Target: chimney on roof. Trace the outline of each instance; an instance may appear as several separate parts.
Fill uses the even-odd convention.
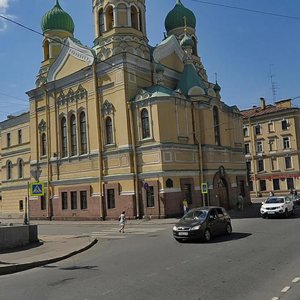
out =
[[[264,98],[262,96],[260,99],[260,106],[263,111],[266,107],[266,103]]]

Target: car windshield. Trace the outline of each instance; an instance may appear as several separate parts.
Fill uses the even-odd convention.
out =
[[[186,220],[203,219],[205,219],[207,215],[207,211],[203,210],[193,210],[191,211],[190,211],[181,219]]]
[[[272,198],[268,198],[266,201],[266,203],[272,203],[270,204],[275,203],[284,203],[284,199],[282,198],[274,197],[270,197]]]

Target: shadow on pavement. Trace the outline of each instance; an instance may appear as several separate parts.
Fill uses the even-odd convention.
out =
[[[10,249],[6,249],[0,250],[0,254],[5,254],[19,252],[25,251],[37,248],[43,245],[45,243],[41,241],[33,243],[32,243],[25,246],[22,246]]]

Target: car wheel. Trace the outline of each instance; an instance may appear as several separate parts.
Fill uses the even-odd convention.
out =
[[[209,229],[206,229],[204,233],[204,240],[205,242],[209,242],[211,239],[211,234]]]
[[[265,216],[267,215],[263,214],[260,216],[264,219],[267,217]]]
[[[226,234],[230,235],[232,232],[232,226],[229,224],[227,224],[226,227]]]

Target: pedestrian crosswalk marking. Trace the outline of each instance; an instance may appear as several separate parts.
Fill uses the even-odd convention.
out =
[[[123,239],[131,235],[144,235],[156,232],[167,229],[165,228],[129,228],[127,231],[125,228],[125,233],[122,233],[118,232],[119,228],[108,228],[102,230],[98,232],[91,232],[89,236],[97,238],[114,239]]]

